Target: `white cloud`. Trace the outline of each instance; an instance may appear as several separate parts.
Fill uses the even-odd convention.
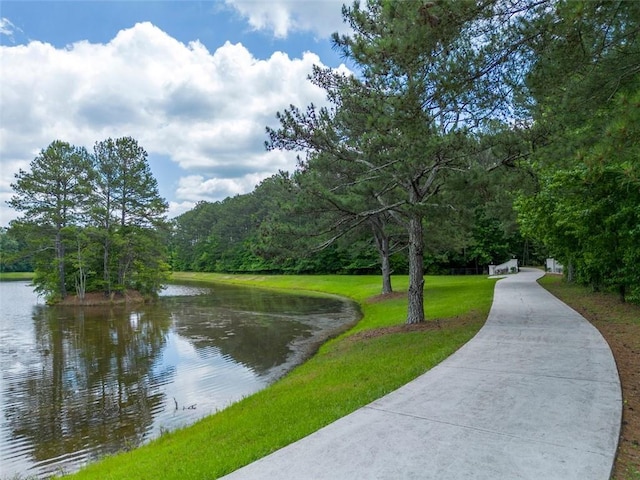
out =
[[[241,194],[253,190],[260,181],[273,173],[270,171],[259,171],[250,173],[241,177],[231,178],[206,178],[201,175],[193,175],[181,178],[177,190],[178,196],[194,203],[200,200],[207,200],[212,201]]]
[[[20,29],[15,26],[8,18],[2,17],[0,20],[0,35],[4,35],[12,39],[15,31],[20,31]]]
[[[277,51],[268,60],[257,60],[243,45],[226,43],[211,54],[200,42],[181,43],[150,23],[142,23],[120,32],[108,44],[75,43],[63,49],[35,41],[25,45],[0,47],[0,105],[0,196],[7,197],[10,182],[18,168],[26,168],[38,152],[57,138],[91,149],[95,141],[132,135],[149,153],[167,156],[184,170],[184,179],[174,178],[175,194],[170,200],[174,210],[179,211],[186,203],[204,199],[221,199],[228,195],[248,192],[262,179],[282,169],[293,170],[296,156],[281,152],[264,152],[265,125],[276,126],[275,113],[293,104],[303,107],[311,103],[321,104],[325,101],[324,92],[306,80],[314,64],[322,64],[316,54],[307,53],[301,58],[291,58]]]
[[[168,202],[169,206],[168,213],[169,218],[174,218],[194,208],[197,202],[189,201],[177,202],[171,201]]]
[[[273,0],[268,2],[257,0],[226,0],[226,4],[236,9],[242,16],[246,17],[249,23],[254,29],[272,31],[277,38],[286,38],[289,33],[299,31],[309,31],[321,38],[328,38],[334,31],[343,31],[347,28],[342,19],[342,7],[344,3],[351,5],[352,1],[346,0]]]

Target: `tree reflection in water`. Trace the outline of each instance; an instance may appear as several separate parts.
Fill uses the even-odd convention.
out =
[[[3,371],[0,400],[4,416],[0,431],[0,459],[4,474],[15,472],[41,475],[74,470],[97,457],[134,447],[168,429],[186,425],[256,391],[300,361],[310,346],[345,329],[360,315],[352,303],[336,299],[287,295],[247,288],[218,286],[212,288],[196,287],[197,296],[167,296],[154,304],[135,307],[61,307],[33,306],[33,297],[25,301],[21,313],[14,312],[0,330],[15,341],[16,347],[3,345],[0,358]]]
[[[14,436],[27,440],[33,446],[32,457],[39,462],[57,459],[71,452],[84,452],[93,457],[115,452],[126,446],[138,446],[153,423],[153,413],[163,402],[163,394],[154,386],[168,382],[173,372],[169,369],[153,374],[153,365],[162,351],[171,322],[169,312],[156,311],[153,317],[142,312],[130,311],[124,307],[116,308],[91,307],[79,308],[38,306],[34,311],[35,336],[40,357],[40,367],[32,370],[11,389],[22,397],[11,402],[5,412],[12,427]]]
[[[214,346],[223,354],[231,357],[260,375],[270,375],[272,369],[286,363],[302,344],[320,341],[324,337],[344,328],[347,323],[357,318],[357,312],[353,310],[354,306],[340,299],[278,294],[265,290],[216,285],[211,296],[192,297],[188,303],[177,297],[166,299],[172,306],[173,315],[181,320],[176,323],[176,331],[198,348],[205,349]],[[325,334],[316,337],[321,331]]]

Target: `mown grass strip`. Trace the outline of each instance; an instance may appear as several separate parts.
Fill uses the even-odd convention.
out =
[[[35,274],[33,272],[0,272],[0,281],[28,280],[31,280]]]
[[[427,318],[439,321],[418,327],[403,327],[406,305],[405,297],[370,300],[380,290],[380,277],[370,276],[234,276],[214,274],[174,274],[174,279],[242,284],[278,289],[316,291],[349,297],[361,305],[364,316],[356,326],[341,336],[324,344],[312,358],[269,387],[191,426],[168,434],[138,449],[102,460],[73,476],[78,479],[210,479],[219,477],[268,454],[314,431],[397,388],[436,365],[470,339],[484,323],[492,301],[494,281],[481,277],[430,277],[426,279]],[[406,288],[407,278],[395,278],[395,289]]]

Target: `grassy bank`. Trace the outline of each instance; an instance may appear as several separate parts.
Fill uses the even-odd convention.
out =
[[[33,277],[33,272],[0,272],[0,281],[24,280],[31,280]]]
[[[623,399],[623,419],[619,446],[612,477],[613,480],[640,480],[640,306],[620,301],[618,295],[601,292],[594,292],[587,288],[578,285],[566,283],[559,275],[547,275],[540,279],[540,284],[561,300],[569,305],[590,321],[600,332],[609,344],[615,358],[622,387]]]
[[[418,326],[405,326],[406,296],[376,297],[380,290],[380,278],[375,276],[235,276],[213,274],[174,274],[175,279],[240,284],[278,289],[314,291],[341,295],[359,302],[364,315],[361,321],[348,332],[324,344],[315,356],[269,387],[192,426],[167,434],[145,446],[126,453],[104,459],[73,476],[79,479],[212,479],[228,473],[308,434],[395,389],[431,368],[456,350],[473,336],[483,324],[491,305],[494,282],[483,277],[427,277],[425,291],[427,324]],[[394,288],[399,291],[407,289],[407,277],[395,279]]]

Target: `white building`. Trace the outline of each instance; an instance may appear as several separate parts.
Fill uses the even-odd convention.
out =
[[[548,258],[547,257],[545,266],[547,272],[561,274],[563,273],[563,265],[558,262],[553,258]]]
[[[494,275],[500,275],[512,273],[516,273],[519,271],[518,260],[516,259],[512,259],[508,261],[499,265],[489,265],[489,275],[493,276]]]

